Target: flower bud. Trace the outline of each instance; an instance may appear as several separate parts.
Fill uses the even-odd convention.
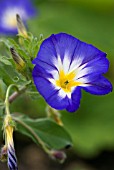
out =
[[[59,163],[63,163],[65,161],[66,157],[66,156],[65,152],[57,150],[52,150],[50,156],[51,154],[51,158],[58,161]]]
[[[10,48],[10,51],[12,55],[14,61],[16,65],[17,70],[22,71],[25,67],[25,62],[24,61],[15,50],[14,48]]]
[[[27,30],[26,29],[19,15],[20,14],[16,14],[17,26],[18,31],[19,35],[23,36],[24,38],[28,38]]]
[[[17,160],[14,147],[13,137],[14,123],[11,116],[10,115],[6,115],[4,122],[4,127],[5,141],[5,145],[7,149],[6,152],[7,150],[7,162],[9,170],[18,170],[17,164]]]

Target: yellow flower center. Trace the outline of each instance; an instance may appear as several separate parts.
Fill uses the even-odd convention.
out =
[[[60,70],[59,74],[59,78],[60,79],[56,80],[56,85],[60,87],[66,92],[71,92],[71,88],[77,86],[79,86],[81,83],[74,80],[74,79],[76,75],[75,71],[73,71],[69,73],[65,74],[64,71],[65,70]]]
[[[13,16],[9,16],[7,19],[7,25],[9,25],[9,27],[15,28],[17,25],[16,16],[15,15]]]

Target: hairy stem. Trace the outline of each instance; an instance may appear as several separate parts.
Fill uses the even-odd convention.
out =
[[[14,89],[15,87],[18,92],[18,88],[15,84],[11,84],[8,88],[6,94],[5,102],[6,114],[9,114],[10,116],[9,103],[9,97],[11,89],[12,88],[14,87]]]
[[[28,88],[26,87],[27,86],[23,87],[17,91],[13,93],[13,94],[9,96],[9,103],[11,103],[24,92],[26,92],[24,91]]]

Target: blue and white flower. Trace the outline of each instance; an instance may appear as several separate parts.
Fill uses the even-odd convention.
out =
[[[39,92],[45,99],[48,104],[52,107],[59,110],[65,109],[70,112],[74,112],[79,108],[81,96],[81,88],[88,92],[95,95],[103,95],[107,94],[112,91],[112,86],[110,82],[102,75],[107,72],[109,67],[109,62],[107,58],[105,53],[101,51],[92,45],[85,43],[74,37],[65,33],[60,33],[58,34],[52,35],[48,38],[44,40],[40,47],[37,57],[33,60],[33,64],[35,64],[33,71],[33,77],[36,87]]]
[[[23,22],[25,23],[26,21],[27,20],[35,15],[36,11],[35,9],[29,0],[8,0],[10,1],[6,0],[2,0],[1,2],[0,0],[0,34],[15,34],[17,33],[17,29],[16,14],[19,14]]]

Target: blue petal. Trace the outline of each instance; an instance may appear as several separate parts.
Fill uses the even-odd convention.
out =
[[[78,75],[77,75],[79,82],[80,80],[80,78],[85,76],[85,78],[90,75],[91,75],[91,78],[96,76],[97,74],[97,76],[101,74],[103,74],[107,72],[109,67],[109,62],[107,58],[100,56],[102,57],[98,57],[88,62],[82,70],[81,69]]]
[[[97,95],[104,95],[110,93],[112,90],[112,85],[105,77],[101,76],[97,77],[98,78],[94,81],[89,83],[90,85],[91,86],[83,87],[84,90],[92,94]]]
[[[72,63],[75,59],[77,62],[78,64],[79,62],[79,66],[83,65],[83,64],[87,63],[92,60],[98,57],[102,57],[102,58],[106,57],[106,53],[103,52],[92,45],[90,44],[88,44],[84,42],[79,41],[77,47],[76,46],[74,54],[72,58]]]
[[[81,91],[80,87],[77,87],[73,92],[71,96],[71,99],[69,99],[69,104],[66,108],[66,110],[70,112],[74,112],[79,108],[80,104],[81,95]]]
[[[60,98],[59,91],[60,90],[57,91],[46,100],[49,105],[54,108],[58,110],[61,110],[66,109],[66,108],[68,104],[68,97],[67,96],[63,98],[61,96]]]
[[[100,60],[104,60],[106,63],[106,53],[105,53],[101,51],[95,47],[89,44],[85,43],[74,37],[65,33],[60,33],[55,35],[53,34],[48,38],[44,40],[41,46],[38,54],[36,58],[33,60],[33,64],[36,64],[42,61],[43,62],[51,65],[55,67],[56,67],[57,62],[54,61],[56,61],[58,56],[60,56],[62,62],[64,58],[66,53],[67,53],[67,58],[68,56],[70,64],[71,66],[72,62],[76,61],[76,63],[79,63],[79,67],[80,66],[91,61],[92,64],[92,60],[99,60],[97,59],[98,57],[100,62]],[[107,71],[102,71],[105,72]],[[107,70],[106,68],[105,70]],[[107,65],[106,66],[107,68]]]
[[[44,98],[49,105],[54,108],[60,110],[65,109],[68,104],[68,98],[67,96],[61,97],[60,94],[60,90],[62,89],[56,89],[56,87],[46,78],[51,78],[51,75],[47,73],[46,75],[45,70],[42,70],[42,68],[38,69],[40,68],[36,66],[35,67],[33,70],[33,76],[34,82],[38,91]]]
[[[16,8],[19,9],[21,8],[25,13],[27,17],[28,18],[23,18],[21,17],[21,18],[25,24],[26,26],[26,20],[36,15],[36,13],[37,13],[35,8],[32,4],[30,0],[17,0],[19,1],[12,0],[8,1],[6,0],[2,0],[0,3],[0,24],[1,22],[0,27],[0,34],[4,34],[9,35],[17,34],[17,27],[14,27],[10,28],[5,26],[5,28],[2,21],[2,20],[5,12],[10,9],[12,10]],[[19,13],[20,17],[21,15],[21,13]],[[9,14],[10,16],[10,13]]]
[[[57,61],[56,63],[53,61],[56,61],[58,56],[60,56],[62,62],[66,52],[67,54],[68,52],[68,56],[70,59],[71,60],[73,53],[74,52],[76,47],[79,40],[72,36],[64,33],[60,33],[55,35],[53,34],[48,38],[44,40],[40,48],[39,53],[38,52],[37,59],[36,57],[33,61],[33,64],[36,64],[40,62],[41,61],[45,63],[49,64],[55,67],[56,67]]]
[[[35,84],[37,89],[41,95],[45,98],[46,102],[52,107],[58,110],[66,109],[67,111],[72,112],[76,111],[79,107],[81,95],[81,92],[80,87],[77,87],[71,95],[71,99],[68,98],[67,95],[62,98],[59,93],[61,89],[56,89],[53,84],[49,82],[48,78],[52,78],[52,75],[47,72],[40,66],[36,65],[33,70],[33,73],[32,73],[34,81]]]
[[[67,53],[67,56],[70,60],[71,62],[72,57],[74,54],[76,47],[77,49],[78,44],[80,41],[76,38],[68,34],[64,33],[58,33],[60,34],[52,35],[51,38],[53,43],[55,47],[57,55],[59,55],[61,59],[62,62],[64,58],[66,53]]]
[[[51,39],[51,37],[47,38],[49,39],[45,39],[40,47],[40,49],[37,56],[32,62],[34,64],[38,64],[38,63],[42,64],[43,67],[43,63],[46,65],[47,63],[48,67],[50,64],[51,66],[56,68],[55,64],[54,63],[57,59],[57,55],[54,44],[53,43]],[[45,67],[44,65],[44,69]]]
[[[49,78],[53,78],[52,74],[50,74],[49,70],[43,69],[43,67],[39,65],[36,65],[33,70],[32,74],[33,78],[40,76],[41,77],[48,79]],[[52,68],[52,70],[53,70],[53,69]]]
[[[15,148],[14,150],[13,146],[10,145],[10,147],[8,147],[8,166],[10,170],[18,170],[17,161],[17,159],[15,153]]]

